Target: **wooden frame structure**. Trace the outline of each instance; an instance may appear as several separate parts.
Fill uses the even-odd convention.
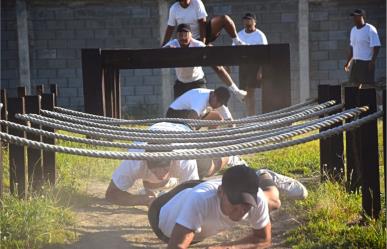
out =
[[[85,112],[105,116],[121,118],[121,94],[119,76],[120,69],[172,68],[177,67],[223,65],[234,65],[257,64],[263,65],[264,71],[264,77],[262,89],[262,108],[263,112],[268,112],[292,105],[291,104],[290,59],[290,53],[289,44],[272,44],[268,45],[242,46],[219,46],[199,48],[182,48],[176,49],[172,48],[144,49],[137,50],[121,49],[82,49],[82,63],[84,98]]]

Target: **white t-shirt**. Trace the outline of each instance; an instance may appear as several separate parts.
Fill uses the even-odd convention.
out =
[[[373,47],[381,46],[378,34],[376,28],[372,25],[367,23],[359,30],[355,25],[352,29],[350,35],[350,44],[353,49],[353,59],[357,60],[361,60],[370,61],[373,55]]]
[[[196,67],[185,67],[175,68],[176,76],[178,80],[184,83],[188,83],[199,80],[204,78],[204,73],[202,69],[202,67],[198,66]],[[171,47],[180,48],[180,44],[177,39],[173,39],[163,46],[166,47]],[[206,46],[203,42],[193,39],[192,39],[189,45],[189,47],[204,47]]]
[[[152,183],[158,183],[162,182],[148,169],[147,164],[145,160],[123,160],[120,165],[114,172],[112,176],[112,180],[117,187],[118,188],[123,191],[127,191],[134,184],[136,180],[140,179]],[[178,178],[180,183],[185,182],[191,180],[197,180],[199,179],[196,160],[173,160],[170,171],[170,178]],[[161,122],[153,125],[148,129],[153,130],[183,131],[192,131],[189,127],[183,124]],[[143,152],[143,149],[129,149],[129,152]]]
[[[239,32],[238,33],[239,39],[242,41],[247,45],[266,45],[268,44],[267,39],[265,35],[261,30],[257,29],[254,31],[250,33],[247,33],[244,29]]]
[[[182,191],[175,196],[161,208],[159,219],[159,228],[167,237],[171,237],[172,231],[176,223],[195,231],[195,236],[194,241],[199,241],[223,231],[231,228],[240,222],[233,221],[223,214],[220,208],[220,200],[217,194],[218,187],[221,185],[221,179],[215,179],[200,184],[193,188],[189,188]],[[259,188],[257,195],[258,207],[252,207],[248,213],[241,220],[248,221],[253,229],[259,230],[265,227],[270,222],[268,204],[266,197],[264,197],[263,191]]]
[[[182,95],[177,98],[169,107],[176,110],[192,110],[196,111],[199,116],[202,117],[210,111],[213,110],[209,104],[209,99],[210,93],[214,90],[202,88],[196,88],[198,89],[193,89],[186,92]],[[226,120],[228,119],[232,119],[232,116],[229,110],[226,106],[222,105],[221,107],[214,109],[219,112],[222,117]]]
[[[187,8],[182,7],[179,2],[175,2],[170,8],[168,22],[168,26],[176,26],[182,23],[191,25],[192,34],[195,39],[199,39],[200,37],[199,25],[198,20],[203,19],[207,17],[207,13],[204,5],[201,0],[191,0]]]

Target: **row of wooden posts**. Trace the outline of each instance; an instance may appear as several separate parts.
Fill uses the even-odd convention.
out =
[[[46,151],[12,144],[3,144],[0,147],[2,149],[8,146],[9,162],[10,192],[17,195],[22,198],[26,197],[29,189],[36,191],[40,190],[44,183],[55,184],[56,165],[55,152]],[[58,88],[56,84],[50,84],[49,91],[45,91],[44,85],[38,85],[35,89],[35,95],[27,95],[27,91],[26,87],[17,87],[17,97],[8,97],[6,89],[1,89],[1,102],[3,106],[1,110],[1,119],[20,124],[25,125],[25,122],[15,118],[16,113],[22,114],[27,113],[40,114],[41,109],[49,110],[53,111],[55,106],[58,92]],[[36,141],[40,141],[49,144],[55,144],[55,139],[40,136],[28,133],[12,128],[2,126],[1,131],[20,137]],[[3,193],[3,168],[1,159],[0,164],[0,197]],[[40,125],[32,124],[31,127],[41,129],[48,131],[55,132],[52,128],[40,127]]]
[[[329,180],[342,181],[347,178],[347,191],[361,191],[363,208],[366,214],[372,217],[378,217],[381,210],[378,141],[377,119],[358,128],[345,133],[345,141],[342,134],[336,135],[327,139],[320,140],[320,164],[322,181]],[[28,189],[39,190],[44,183],[55,184],[55,153],[31,148],[26,149],[22,146],[9,144],[10,192],[23,197],[27,195]],[[3,105],[1,112],[1,119],[21,124],[26,124],[15,118],[14,113],[31,113],[40,114],[40,109],[53,110],[56,103],[58,89],[56,85],[51,84],[49,93],[45,93],[43,85],[36,86],[36,95],[26,95],[26,87],[18,87],[18,96],[8,98],[5,89],[1,90],[1,101]],[[376,95],[375,89],[359,89],[355,87],[346,87],[344,91],[345,109],[368,105],[370,109],[363,116],[377,111]],[[342,86],[318,85],[318,102],[323,103],[332,99],[341,104],[342,96]],[[55,144],[55,139],[25,133],[12,128],[2,127],[2,132],[50,144]],[[2,175],[3,169],[0,164],[0,196],[3,192]],[[32,127],[54,132],[53,129],[33,124]],[[340,122],[320,131],[340,126]],[[383,134],[385,134],[385,122],[383,122]],[[385,89],[383,93],[385,111]],[[385,139],[383,139],[384,151],[385,156]],[[344,140],[346,151],[344,155]],[[346,160],[346,169],[343,165]],[[384,172],[386,180],[386,170]]]

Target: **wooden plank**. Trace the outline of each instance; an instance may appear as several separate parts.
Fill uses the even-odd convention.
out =
[[[108,67],[104,69],[104,76],[105,96],[105,100],[106,116],[109,117],[115,117],[114,108],[114,102],[115,98],[114,93],[114,88],[115,82],[114,73],[115,69],[111,67]]]
[[[52,185],[55,185],[56,169],[56,157],[55,152],[47,151],[43,151],[43,177],[45,182],[49,181],[48,182]],[[55,102],[55,95],[51,93],[47,94],[42,94],[41,103],[41,108],[45,110],[53,111],[54,110]],[[51,138],[43,137],[42,141],[45,143],[50,144],[55,144],[55,139]],[[52,132],[55,132],[55,130],[51,128],[45,127],[43,127],[44,130]]]
[[[19,98],[24,97],[27,95],[27,88],[24,86],[19,86],[21,87],[17,87],[17,95]]]
[[[319,140],[320,146],[320,167],[321,181],[326,181],[328,178],[328,173],[331,166],[330,148],[330,144],[329,140],[325,139],[321,139]],[[328,85],[318,85],[318,103],[320,104],[330,100],[330,86]],[[324,129],[320,129],[320,132],[326,131],[329,128],[322,128]],[[324,117],[325,116],[320,116],[320,118]]]
[[[234,65],[263,63],[270,60],[270,53],[274,51],[282,51],[288,47],[288,44],[272,44],[268,45],[238,46],[217,46],[198,48],[168,48],[146,49],[131,50],[127,49],[107,50],[102,50],[103,66],[112,66],[116,68],[123,69],[161,68],[165,68],[184,67],[202,65],[200,66],[223,65]]]
[[[36,88],[36,95],[42,95],[44,92],[44,85],[37,85]]]
[[[290,70],[290,50],[288,45],[282,45],[280,46],[269,46],[269,58],[263,61],[262,96],[262,112],[265,113],[277,110],[291,105],[291,93]],[[255,55],[256,60],[259,56],[256,51]]]
[[[357,192],[360,190],[361,182],[361,163],[360,142],[361,144],[360,135],[360,129],[354,129],[346,132],[346,162],[347,170],[346,168],[347,188],[348,192]],[[357,87],[345,87],[345,109],[348,110],[354,108],[358,106],[359,90]],[[354,119],[351,119],[346,121],[349,122]]]
[[[25,151],[24,146],[9,144],[9,150],[10,184],[10,189],[11,193],[16,194],[22,198],[26,197],[27,193],[28,184],[27,171],[28,171],[27,166],[25,159]],[[25,105],[24,98],[8,98],[8,103],[9,121],[21,124],[24,124],[13,116],[17,113],[25,114]],[[17,130],[13,128],[9,128],[9,134],[25,138],[25,132]]]
[[[378,152],[378,141],[377,120],[374,120],[359,127],[361,138],[360,148],[361,158],[362,188],[362,205],[365,212],[369,217],[375,218],[379,217],[381,208],[380,191],[379,157]],[[369,106],[369,111],[361,116],[365,116],[377,111],[376,98],[376,93],[375,89],[361,89],[359,92],[359,105],[362,106],[366,105]]]
[[[102,60],[100,49],[82,49],[82,64],[83,84],[84,100],[85,112],[93,114],[105,116],[106,115],[105,102],[105,96],[103,75]]]
[[[328,169],[328,176],[336,181],[340,181],[344,180],[344,152],[343,137],[342,133],[337,135],[336,135],[326,139],[329,144],[329,151],[330,163]],[[329,95],[331,100],[335,100],[337,104],[342,104],[341,97],[341,86],[337,85],[335,86],[329,86]],[[341,122],[335,124],[328,127],[331,129],[340,126],[344,123]],[[336,111],[330,114],[340,113],[342,110]]]
[[[42,151],[38,149],[31,148],[27,148],[28,162],[28,177],[30,185],[34,191],[41,189],[43,182],[43,172],[42,155]],[[25,96],[25,109],[26,113],[40,114],[41,104],[41,98],[38,94],[37,96]],[[42,140],[41,136],[30,133],[27,133],[27,139],[41,142]],[[35,124],[31,124],[31,127],[39,129],[41,128],[40,125]]]
[[[121,118],[121,91],[119,75],[119,69],[115,69],[114,74],[114,117],[117,118]]]

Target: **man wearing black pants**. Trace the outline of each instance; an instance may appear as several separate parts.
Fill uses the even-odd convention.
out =
[[[360,87],[364,84],[374,84],[375,82],[374,78],[376,57],[377,57],[381,44],[376,28],[372,25],[365,22],[365,11],[361,9],[355,9],[350,15],[352,15],[355,26],[352,28],[350,36],[350,52],[348,57],[347,62],[344,66],[345,71],[348,72],[350,71],[350,77],[349,81],[353,84]],[[352,65],[351,71],[350,69],[351,63]]]

